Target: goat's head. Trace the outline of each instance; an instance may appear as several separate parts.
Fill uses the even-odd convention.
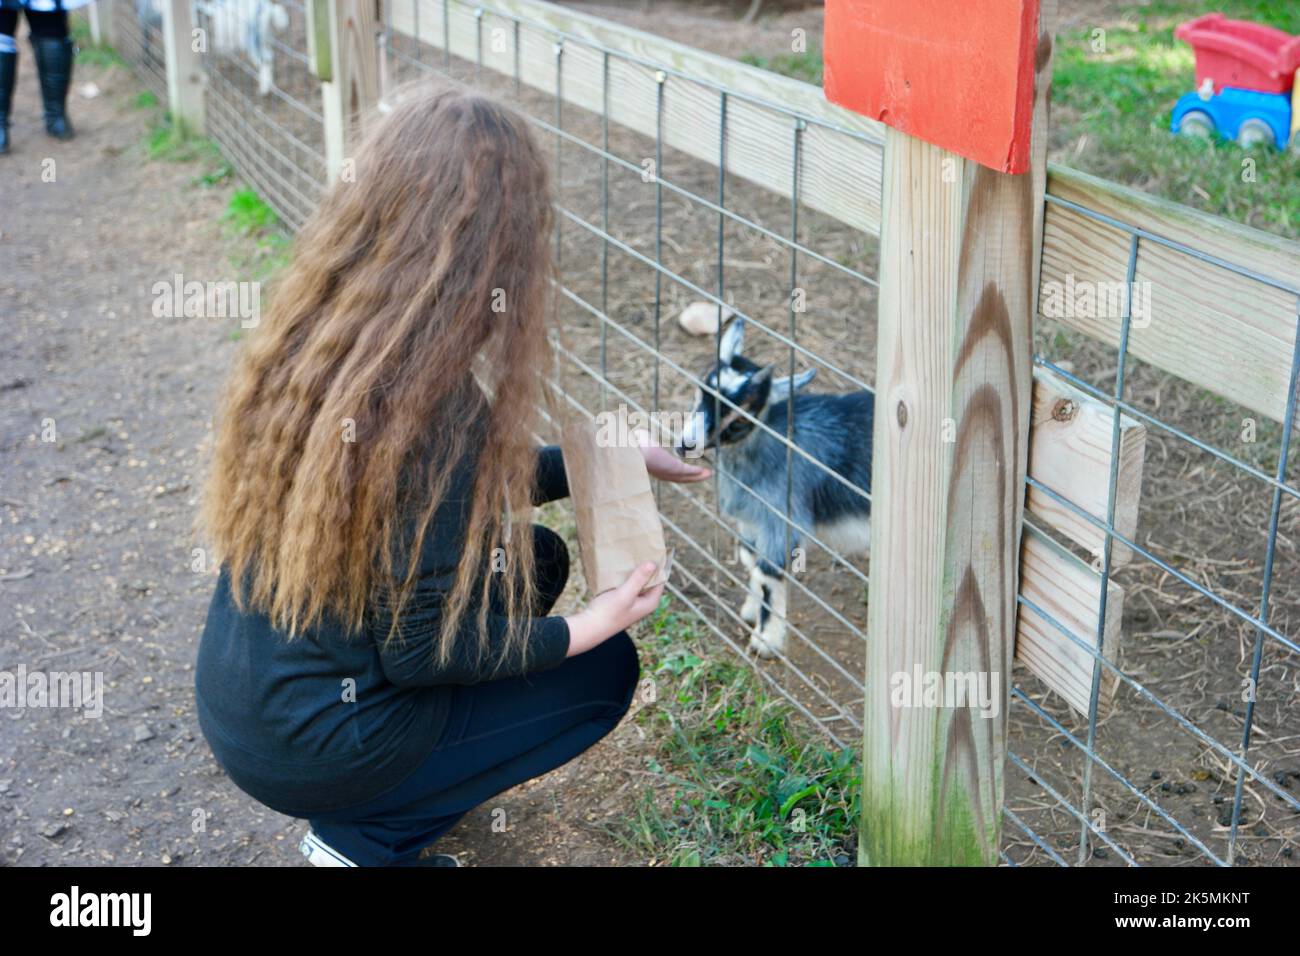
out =
[[[768,407],[787,400],[791,391],[801,389],[815,376],[815,368],[794,376],[792,387],[790,377],[774,377],[775,365],[760,366],[742,355],[744,328],[743,319],[737,317],[724,330],[721,337],[718,361],[700,377],[706,387],[697,390],[694,408],[684,427],[677,450],[680,455],[697,455],[709,448],[734,444],[746,438],[756,427],[754,419],[762,420]]]

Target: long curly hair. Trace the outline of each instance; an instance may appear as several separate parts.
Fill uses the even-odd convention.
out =
[[[471,607],[477,606],[477,640],[485,647],[490,585],[496,580],[510,625],[506,640],[520,642],[535,592],[532,532],[527,520],[535,479],[533,441],[540,409],[549,405],[545,378],[554,359],[549,339],[552,201],[547,165],[523,118],[487,96],[426,86],[405,96],[372,127],[355,157],[355,175],[333,186],[296,240],[292,260],[263,318],[238,357],[224,400],[201,521],[231,579],[238,606],[261,612],[292,637],[319,625],[327,616],[353,634],[370,626],[377,607],[391,623],[383,639],[394,637],[415,584],[421,548],[457,465],[476,461],[463,553],[442,616],[441,660]]]

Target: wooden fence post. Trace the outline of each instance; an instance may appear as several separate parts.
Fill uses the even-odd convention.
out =
[[[199,53],[195,50],[192,10],[189,0],[162,0],[162,28],[164,43],[169,109],[174,123],[191,133],[202,135],[205,131],[204,79]]]
[[[915,0],[885,0],[867,7],[851,0],[832,0],[827,9],[827,77],[852,60],[878,73],[827,81],[829,98],[886,121],[873,476],[873,524],[866,678],[860,862],[869,865],[988,865],[996,863],[1001,831],[1006,716],[1016,620],[1016,600],[1031,390],[1034,243],[1041,210],[1045,136],[1030,136],[1036,86],[1045,111],[1052,38],[1042,30],[1035,0],[1005,6],[1000,19],[985,9],[967,12],[970,22],[939,24]],[[999,87],[970,90],[991,55],[1009,58]],[[932,35],[950,27],[952,44]],[[1000,140],[988,132],[1005,119]],[[833,47],[833,36],[858,48]]]
[[[312,68],[321,81],[327,180],[332,183],[345,174],[348,150],[360,118],[375,106],[378,96],[378,63],[376,47],[377,0],[312,0],[308,5],[308,34]]]
[[[113,0],[94,0],[87,8],[87,15],[92,43],[96,46],[113,46],[113,33],[112,29],[113,11]]]

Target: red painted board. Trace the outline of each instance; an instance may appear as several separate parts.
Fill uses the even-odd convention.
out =
[[[1028,171],[1032,125],[1039,0],[826,0],[824,39],[824,92],[830,101],[879,120],[906,133],[1003,172],[1020,173]]]

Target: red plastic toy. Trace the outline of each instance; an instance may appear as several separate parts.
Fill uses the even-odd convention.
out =
[[[1208,79],[1216,92],[1225,86],[1271,93],[1285,93],[1291,90],[1294,75],[1300,64],[1300,38],[1271,27],[1246,21],[1229,20],[1221,13],[1211,13],[1179,25],[1175,30],[1175,37],[1188,43],[1195,53],[1197,87],[1201,88]]]
[[[1171,117],[1171,129],[1177,134],[1202,137],[1217,136],[1248,146],[1300,147],[1300,85],[1294,82],[1300,62],[1300,37],[1257,23],[1227,19],[1222,13],[1211,13],[1179,25],[1173,34],[1190,45],[1195,55],[1197,89],[1180,97]]]

